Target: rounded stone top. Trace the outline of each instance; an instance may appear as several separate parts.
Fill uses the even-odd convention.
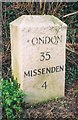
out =
[[[49,26],[53,27],[57,26],[58,28],[58,26],[65,27],[66,29],[67,25],[66,24],[56,17],[52,15],[22,15],[22,16],[11,22],[10,24],[16,26],[21,27],[25,26],[23,27],[40,27],[45,26],[43,27]]]

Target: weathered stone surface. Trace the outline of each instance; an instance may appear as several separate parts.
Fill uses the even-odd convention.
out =
[[[11,44],[12,70],[14,77],[17,78],[18,82],[20,83],[21,87],[27,95],[25,99],[26,99],[26,102],[31,103],[36,103],[46,101],[51,99],[55,97],[60,97],[64,96],[65,84],[65,51],[66,35],[67,25],[55,17],[54,16],[46,15],[23,15],[14,21],[10,23]]]

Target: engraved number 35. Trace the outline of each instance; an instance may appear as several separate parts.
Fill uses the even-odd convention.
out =
[[[50,60],[51,57],[50,52],[41,52],[40,54],[41,56],[40,61],[49,60]]]

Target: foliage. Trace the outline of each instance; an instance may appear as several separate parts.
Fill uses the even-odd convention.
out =
[[[9,29],[9,23],[15,19],[16,19],[16,15],[13,9],[9,9],[9,6],[14,4],[10,2],[3,2],[2,5],[3,9],[2,10],[2,17],[3,21],[2,24],[3,22],[2,29],[3,33],[2,31],[2,37],[7,39],[8,37],[9,39],[10,33],[10,29],[9,31],[10,27]]]
[[[2,98],[3,112],[3,118],[9,120],[15,120],[16,118],[20,118],[20,114],[22,111],[22,105],[24,101],[23,100],[25,94],[24,94],[22,90],[20,90],[20,87],[16,80],[15,80],[12,78],[8,79],[3,79],[1,80],[2,88]]]
[[[66,66],[66,76],[65,76],[68,88],[71,84],[72,84],[73,80],[78,80],[78,66],[75,66],[69,63],[67,63]]]
[[[77,15],[76,13],[75,15],[71,15],[65,18],[64,20],[65,24],[66,22],[68,26],[67,35],[67,41],[73,43],[71,44],[77,43],[76,33],[77,35],[78,31],[78,28],[77,30],[78,24],[77,18],[78,20]]]

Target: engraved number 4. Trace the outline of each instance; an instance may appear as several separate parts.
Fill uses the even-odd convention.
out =
[[[45,81],[42,86],[43,87],[46,89],[47,87],[47,82]]]

